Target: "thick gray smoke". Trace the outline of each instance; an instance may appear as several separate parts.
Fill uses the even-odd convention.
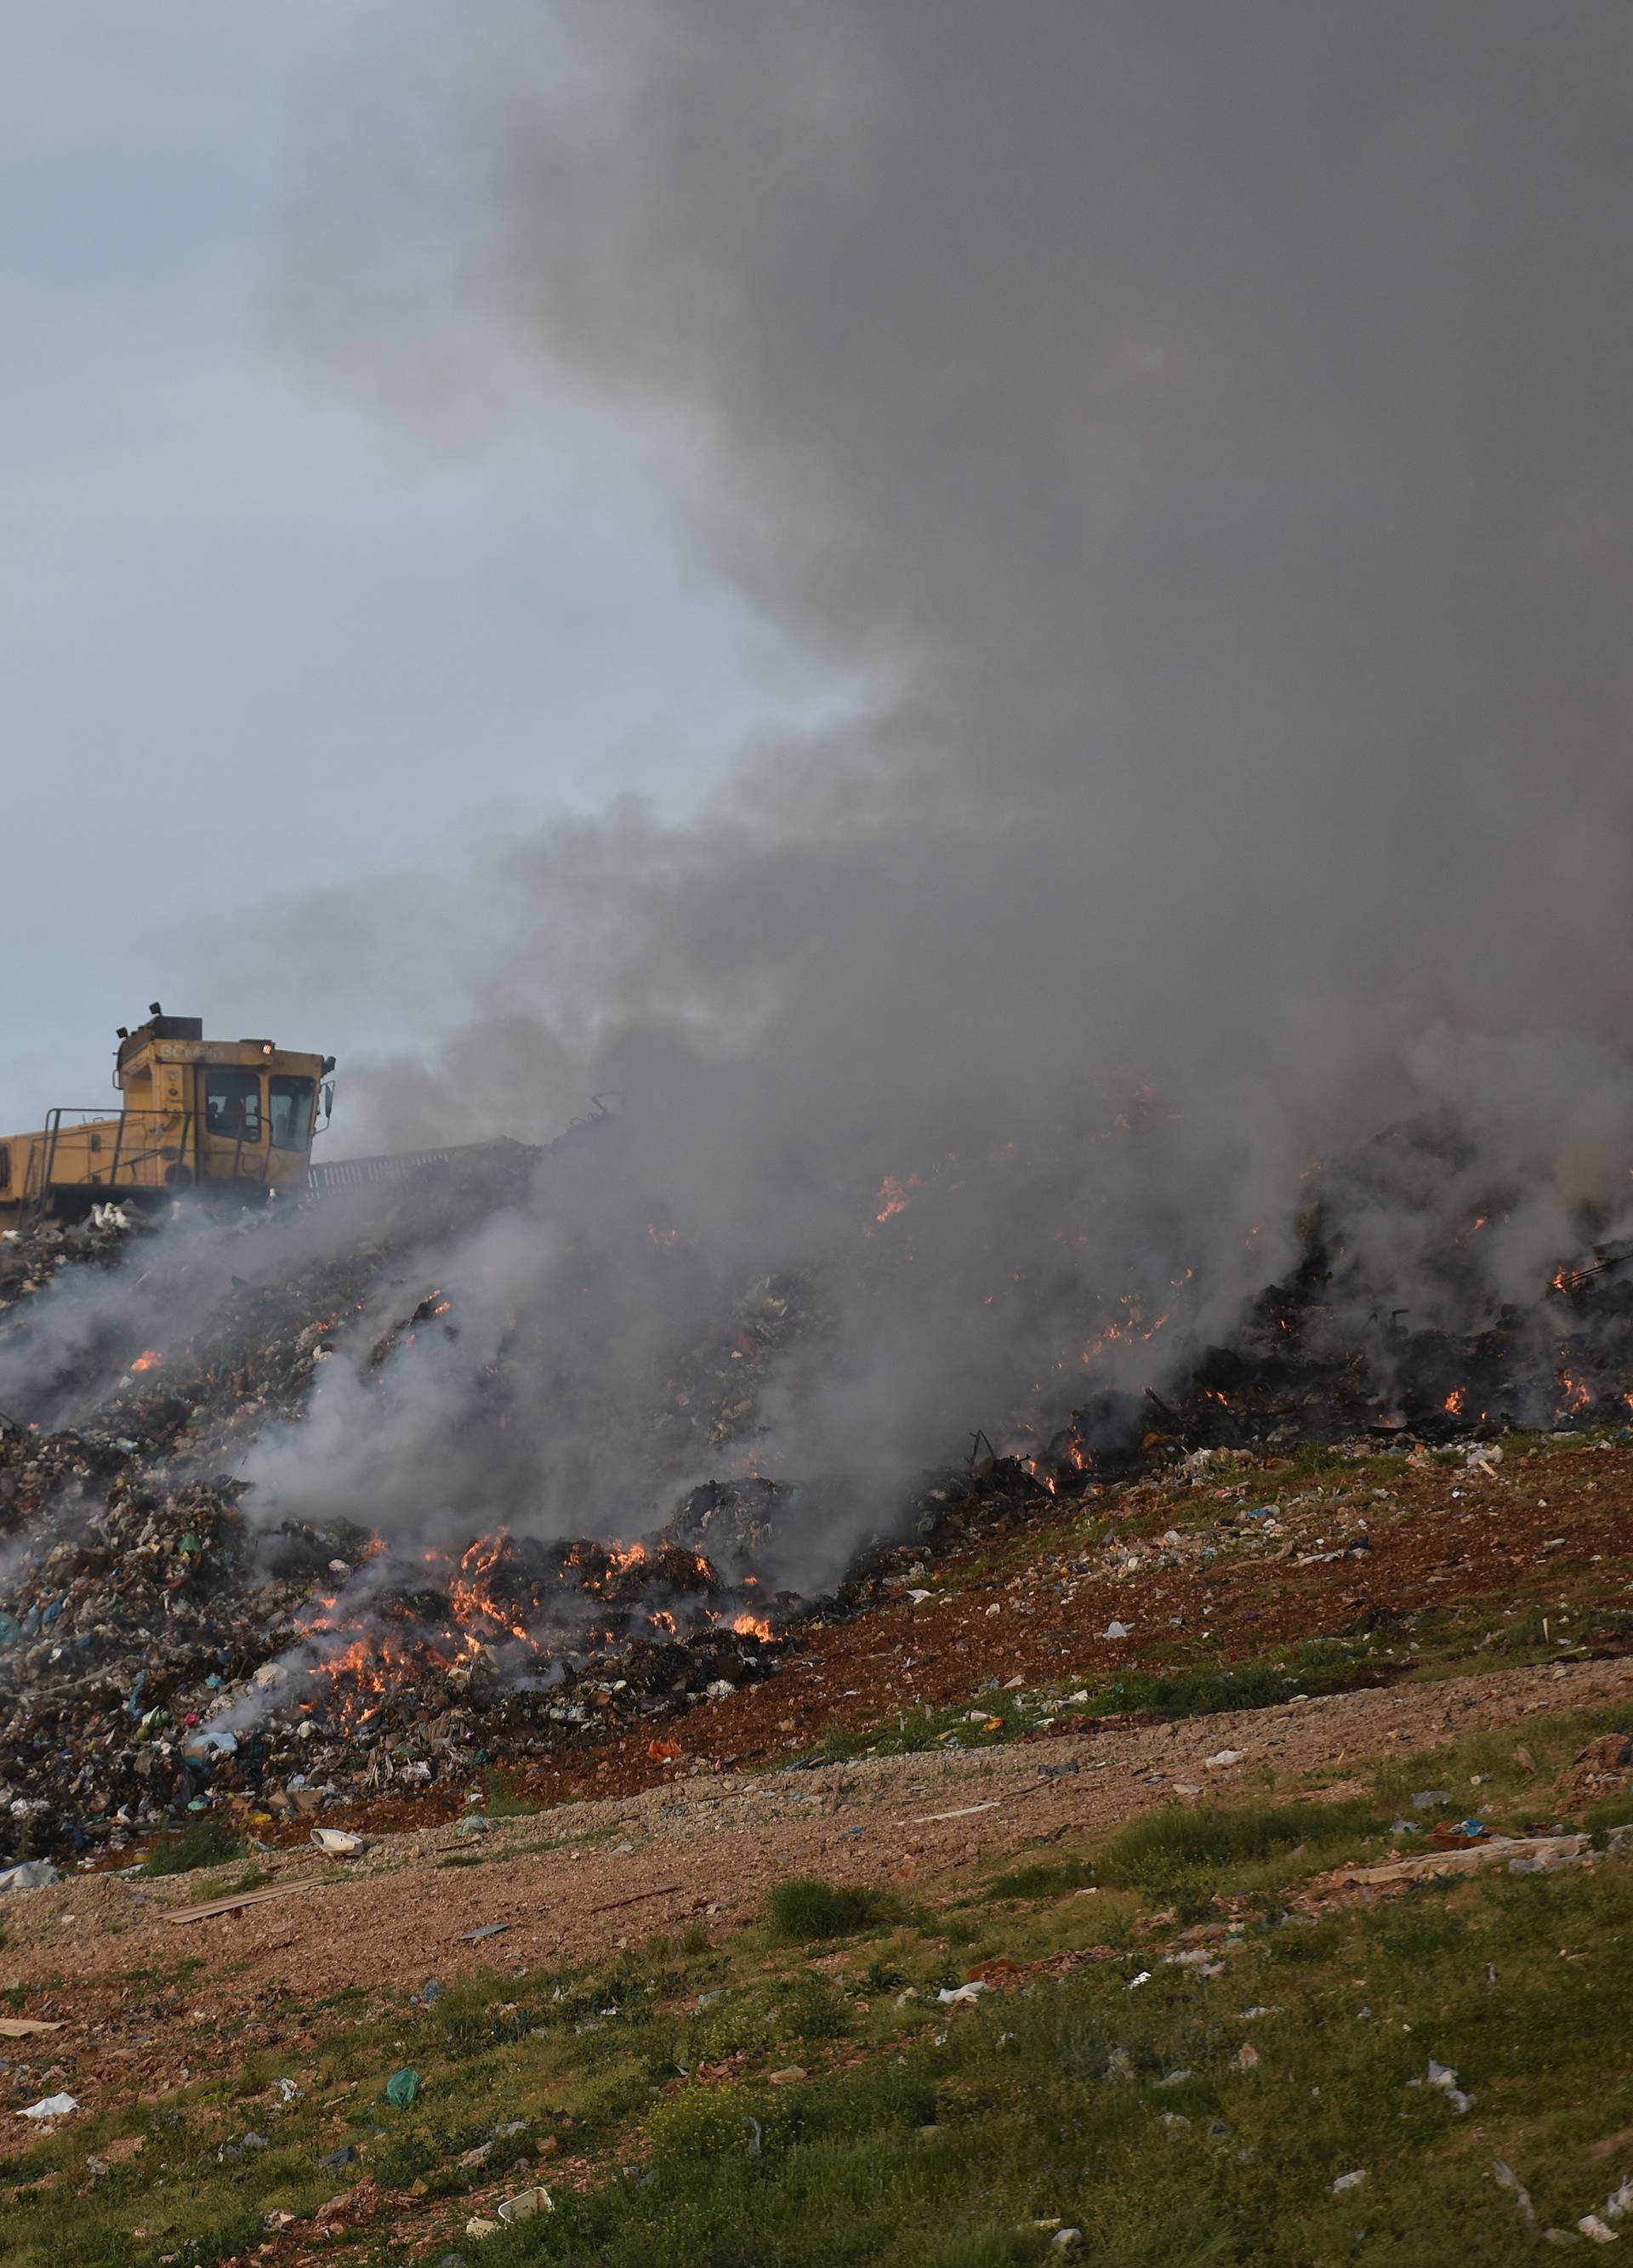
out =
[[[471,1012],[426,1061],[379,1065],[347,1098],[359,1146],[554,1129],[596,1088],[626,1097],[618,1168],[564,1235],[556,1211],[437,1265],[493,1308],[568,1314],[567,1288],[599,1283],[593,1426],[559,1346],[538,1387],[555,1440],[605,1463],[608,1410],[649,1389],[693,1314],[662,1285],[671,1231],[721,1287],[796,1268],[820,1284],[828,1326],[768,1397],[764,1469],[887,1472],[1071,1402],[1084,1351],[1123,1310],[1107,1375],[1161,1377],[1157,1322],[1178,1278],[1171,1336],[1215,1332],[1288,1258],[1306,1169],[1404,1116],[1431,1110],[1464,1130],[1434,1232],[1497,1183],[1518,1192],[1491,1240],[1490,1300],[1530,1292],[1593,1197],[1613,1230],[1633,1160],[1628,652],[1633,364],[1633,16],[1615,4],[1419,0],[1343,10],[1267,0],[1210,10],[1151,0],[607,0],[447,8],[432,52],[384,70],[314,161],[281,290],[284,335],[309,366],[438,437],[537,415],[564,388],[600,399],[666,480],[697,553],[786,633],[864,689],[845,725],[754,751],[683,824],[628,805],[499,847],[409,922],[398,893],[308,908],[321,962],[458,970]],[[447,1407],[408,1395],[372,1433],[364,1394],[329,1412],[354,1465],[388,1443],[393,1491],[469,1493],[446,1469]],[[1361,1194],[1353,1232],[1376,1285],[1419,1300],[1423,1220]],[[291,1440],[266,1462],[267,1490],[320,1485]],[[531,1508],[540,1524],[571,1524],[558,1456]]]

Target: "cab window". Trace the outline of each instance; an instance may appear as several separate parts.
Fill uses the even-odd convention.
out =
[[[259,1074],[250,1071],[215,1069],[207,1072],[205,1090],[205,1130],[209,1136],[235,1141],[259,1142],[261,1134],[261,1084]]]
[[[306,1151],[311,1140],[314,1098],[314,1081],[310,1079],[273,1074],[268,1080],[268,1120],[271,1144],[283,1150]]]

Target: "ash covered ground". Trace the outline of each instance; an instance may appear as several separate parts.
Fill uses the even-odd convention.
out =
[[[1212,1448],[1352,1440],[1443,1441],[1513,1428],[1624,1422],[1633,1386],[1633,1277],[1618,1246],[1586,1242],[1603,1214],[1582,1214],[1579,1242],[1523,1303],[1495,1296],[1480,1245],[1502,1214],[1475,1212],[1426,1255],[1421,1220],[1414,1272],[1433,1320],[1393,1307],[1354,1231],[1388,1189],[1398,1224],[1440,1135],[1395,1135],[1306,1194],[1295,1268],[1248,1300],[1230,1334],[1210,1344],[1188,1323],[1183,1278],[1161,1313],[1136,1292],[1085,1304],[1075,1361],[1004,1409],[974,1408],[938,1462],[859,1483],[854,1442],[827,1475],[768,1467],[766,1417],[787,1370],[832,1358],[837,1307],[815,1273],[708,1278],[678,1235],[636,1221],[644,1266],[683,1279],[636,1395],[623,1361],[598,1373],[594,1286],[572,1329],[518,1296],[499,1335],[464,1333],[485,1236],[572,1193],[584,1158],[497,1145],[433,1182],[232,1220],[110,1212],[75,1227],[40,1226],[0,1246],[0,1857],[97,1860],[206,1811],[273,1819],[460,1798],[488,1768],[522,1769],[640,1733],[661,1757],[689,1708],[776,1675],[785,1635],[815,1613],[831,1622],[881,1596],[909,1565],[1035,1512]],[[437,1486],[404,1491],[394,1464],[337,1453],[327,1492],[291,1446],[379,1442],[400,1423],[425,1456],[427,1410],[445,1432]],[[892,1181],[857,1233],[872,1271],[919,1190]],[[570,1446],[565,1467],[549,1455],[557,1421]]]

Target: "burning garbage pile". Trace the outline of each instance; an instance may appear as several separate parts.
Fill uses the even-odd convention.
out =
[[[667,1527],[627,1542],[483,1532],[461,1547],[396,1543],[354,1520],[256,1521],[245,1447],[269,1421],[298,1422],[322,1393],[325,1366],[351,1322],[364,1333],[353,1359],[377,1371],[452,1308],[440,1291],[425,1294],[382,1334],[365,1317],[403,1244],[378,1214],[345,1250],[286,1270],[278,1246],[240,1248],[274,1263],[266,1280],[239,1279],[186,1344],[136,1351],[87,1422],[48,1432],[11,1420],[0,1433],[0,1855],[23,1857],[119,1846],[164,1820],[219,1806],[276,1815],[465,1781],[486,1763],[585,1744],[619,1724],[669,1718],[710,1690],[768,1675],[776,1658],[775,1623],[797,1603],[769,1593],[755,1564],[775,1489],[691,1491]],[[721,1423],[713,1373],[739,1397],[746,1325],[723,1348],[697,1350],[678,1390],[704,1431]]]
[[[1528,1301],[1494,1298],[1480,1240],[1500,1211],[1426,1246],[1409,1270],[1417,1308],[1389,1302],[1342,1182],[1329,1175],[1308,1204],[1296,1266],[1249,1300],[1228,1332],[1204,1337],[1192,1271],[1174,1264],[1157,1293],[1126,1291],[1085,1307],[1085,1336],[1034,1385],[1029,1416],[975,1408],[951,1467],[920,1475],[764,1475],[765,1413],[790,1363],[843,1350],[846,1287],[818,1268],[715,1277],[677,1231],[635,1219],[633,1295],[618,1307],[564,1225],[577,1201],[569,1179],[539,1219],[519,1212],[514,1172],[492,1166],[442,1184],[212,1227],[195,1253],[110,1213],[77,1235],[42,1230],[10,1245],[0,1377],[24,1381],[0,1397],[0,1860],[114,1850],[191,1810],[292,1816],[367,1800],[462,1794],[485,1766],[559,1755],[650,1721],[657,1753],[665,1723],[710,1695],[774,1673],[789,1625],[817,1604],[844,1611],[877,1594],[916,1556],[1203,1448],[1285,1447],[1306,1439],[1432,1440],[1625,1418],[1633,1381],[1633,1266],[1614,1239],[1553,1267]],[[935,1205],[958,1202],[929,1174],[890,1181],[857,1229],[864,1289],[891,1282],[893,1235],[922,1235]],[[516,1280],[548,1262],[549,1300],[529,1299]],[[663,1322],[626,1358],[625,1344],[650,1310]]]

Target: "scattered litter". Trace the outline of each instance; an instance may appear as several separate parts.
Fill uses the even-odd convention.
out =
[[[66,2093],[59,2093],[45,2098],[18,2111],[17,2115],[32,2120],[41,2121],[69,2116],[77,2112],[81,2107],[76,2098]]]
[[[997,1800],[920,1817],[912,1823],[938,1823],[973,1816],[997,1808]]]
[[[1534,2207],[1528,2191],[1520,2183],[1512,2169],[1499,2158],[1492,2162],[1492,2176],[1499,2187],[1514,2196],[1517,2208],[1528,2225],[1534,2226],[1536,2218]]]
[[[183,1745],[183,1754],[189,1756],[203,1756],[214,1754],[231,1756],[237,1755],[238,1742],[236,1735],[229,1731],[206,1727],[190,1734]]]
[[[553,2211],[553,2201],[547,2189],[534,2186],[504,2200],[497,2207],[500,2221],[511,2225],[531,2219],[540,2213]]]
[[[1585,1832],[1550,1837],[1510,1837],[1489,1834],[1470,1847],[1427,1852],[1420,1856],[1372,1867],[1353,1867],[1341,1869],[1342,1879],[1357,1884],[1374,1884],[1473,1873],[1492,1864],[1506,1864],[1512,1871],[1542,1872],[1584,1859],[1590,1850],[1590,1838]]]
[[[1239,1749],[1224,1749],[1214,1755],[1204,1758],[1204,1764],[1210,1769],[1228,1768],[1244,1760],[1247,1752]]]
[[[1054,1764],[1041,1764],[1038,1769],[1041,1778],[1049,1779],[1078,1775],[1081,1770],[1081,1765],[1077,1760]]]
[[[56,1884],[62,1880],[59,1869],[49,1859],[41,1859],[13,1865],[0,1871],[0,1894],[25,1891]]]
[[[1618,2231],[1607,2226],[1602,2219],[1591,2213],[1580,2217],[1576,2225],[1578,2230],[1596,2243],[1602,2245],[1620,2241]]]
[[[1114,1619],[1107,1626],[1103,1635],[1107,1640],[1121,1640],[1132,1636],[1131,1627]]]
[[[1438,1808],[1450,1803],[1453,1800],[1448,1791],[1432,1789],[1413,1793],[1409,1799],[1414,1810],[1423,1811]]]
[[[1143,1970],[1129,1981],[1127,1989],[1131,1990],[1140,1987],[1151,1980],[1151,1971]]]
[[[292,2078],[283,2077],[274,2082],[278,2093],[280,2102],[286,2106],[298,2099],[301,2091],[297,2082]]]
[[[971,1981],[955,1988],[943,1988],[936,1994],[938,2004],[945,2006],[973,2003],[989,1987],[982,1981]]]
[[[386,2096],[395,2108],[405,2110],[411,2108],[418,2097],[422,2085],[421,2074],[412,2067],[404,2067],[393,2074],[386,2083]]]
[[[1064,2254],[1077,2251],[1084,2246],[1085,2240],[1082,2230],[1074,2228],[1064,2228],[1058,2230],[1050,2240],[1049,2249],[1053,2251]]]
[[[1426,2077],[1423,2080],[1409,2082],[1415,2085],[1424,2085],[1444,2094],[1453,2109],[1460,2114],[1467,2113],[1473,2106],[1474,2099],[1458,2086],[1458,2075],[1455,2070],[1441,2065],[1431,2057],[1428,2062]]]
[[[17,2038],[56,2033],[67,2029],[63,2022],[26,2018],[0,2019],[0,2038]]]
[[[1367,2169],[1358,2169],[1336,2177],[1330,2187],[1334,2195],[1344,2193],[1358,2188],[1365,2183],[1369,2177]]]
[[[313,1844],[327,1856],[348,1858],[361,1855],[368,1847],[366,1837],[357,1834],[336,1829],[319,1827],[313,1830],[311,1838]]]
[[[507,1932],[514,1926],[510,1923],[503,1922],[483,1926],[462,1935],[460,1941],[474,1943],[488,1940]]]
[[[323,2169],[340,2170],[358,2162],[359,2153],[354,2144],[344,2144],[320,2158],[319,2164]]]

